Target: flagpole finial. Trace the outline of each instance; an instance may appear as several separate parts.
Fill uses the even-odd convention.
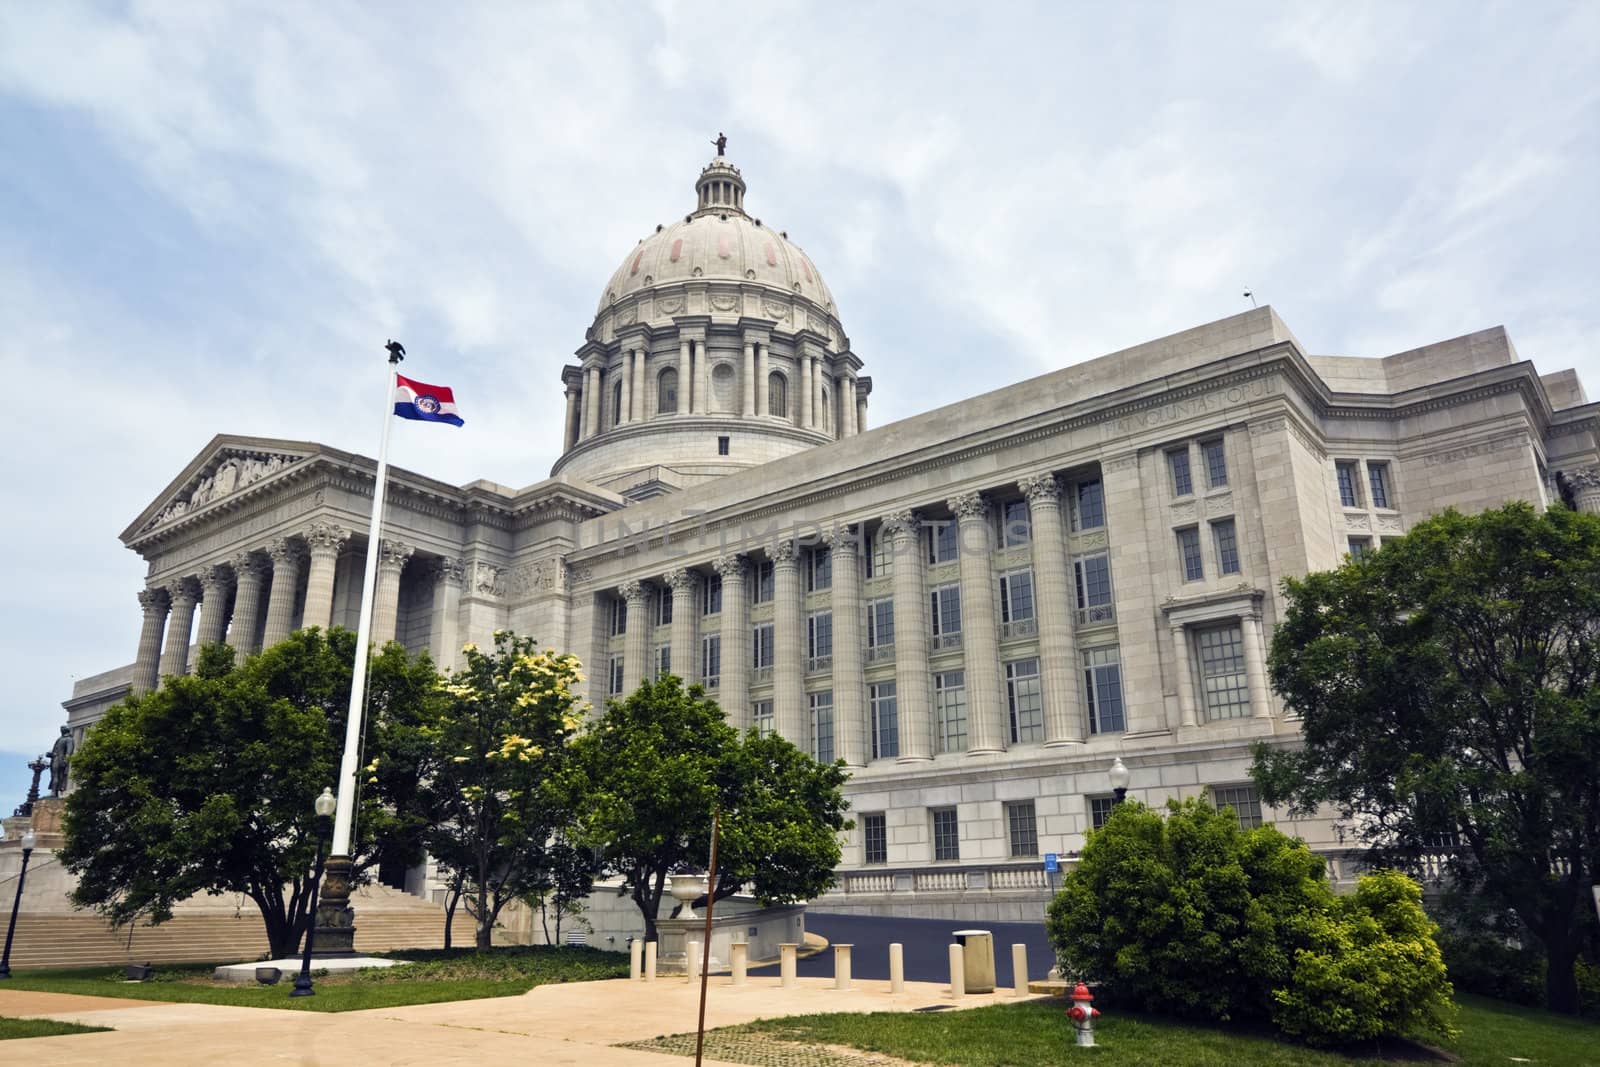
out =
[[[391,339],[386,342],[385,348],[388,352],[390,357],[389,362],[392,364],[397,364],[403,360],[405,356],[405,348],[401,343]]]

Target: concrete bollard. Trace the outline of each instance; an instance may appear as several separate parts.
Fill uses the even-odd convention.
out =
[[[645,944],[644,954],[645,960],[645,974],[644,981],[649,982],[655,982],[657,970],[658,942],[650,941]]]
[[[791,988],[797,985],[797,957],[798,943],[785,943],[780,945],[780,965],[781,987],[786,988]]]
[[[644,941],[639,938],[632,938],[630,942],[630,981],[642,981],[643,971],[643,961]]]
[[[748,958],[748,944],[743,942],[734,942],[731,947],[731,965],[732,985],[741,986],[746,985]]]
[[[699,971],[702,961],[702,942],[690,939],[686,944],[686,974],[691,982],[699,977]]]
[[[1014,985],[1014,994],[1019,997],[1025,997],[1029,995],[1028,987],[1027,954],[1026,944],[1016,943],[1012,947],[1012,958]]]
[[[952,943],[949,948],[950,986],[953,999],[962,999],[965,995],[965,966],[963,945]]]
[[[851,988],[852,952],[853,944],[835,944],[834,949],[834,960],[835,974],[834,989],[845,990]]]
[[[890,992],[894,994],[904,992],[905,982],[904,978],[903,947],[901,943],[890,943],[889,951]]]

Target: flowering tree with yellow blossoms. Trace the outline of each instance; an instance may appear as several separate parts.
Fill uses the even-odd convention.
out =
[[[478,948],[489,948],[496,919],[508,903],[550,884],[552,868],[566,861],[560,838],[571,817],[556,785],[567,758],[567,743],[581,725],[581,709],[572,689],[581,679],[577,657],[538,648],[534,640],[499,630],[492,653],[485,653],[472,644],[464,645],[465,665],[440,679],[438,697],[415,727],[415,751],[420,783],[418,801],[431,828],[425,834],[426,847],[464,895],[475,921],[475,941]]]

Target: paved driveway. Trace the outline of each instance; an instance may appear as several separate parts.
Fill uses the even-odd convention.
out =
[[[903,945],[906,980],[945,983],[949,981],[948,947],[954,940],[953,931],[965,929],[986,929],[994,934],[998,986],[1005,988],[1012,986],[1011,945],[1018,942],[1027,945],[1029,978],[1041,980],[1055,963],[1042,923],[960,921],[831,914],[807,911],[806,930],[826,938],[831,944],[852,943],[852,976],[865,979],[888,979],[888,945],[894,941]],[[798,973],[805,977],[832,977],[833,953],[829,950],[798,962]],[[754,974],[777,974],[777,963],[750,970]]]

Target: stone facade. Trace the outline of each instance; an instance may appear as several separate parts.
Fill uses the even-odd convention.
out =
[[[744,182],[721,156],[701,174],[694,213],[642,241],[612,279],[576,365],[565,369],[565,448],[551,478],[517,491],[485,481],[458,487],[394,470],[376,600],[375,633],[452,665],[461,645],[507,627],[582,657],[592,706],[663,668],[706,686],[737,726],[774,729],[822,758],[846,760],[854,819],[832,907],[1018,918],[1047,891],[1041,855],[1074,853],[1110,803],[1109,764],[1119,754],[1133,773],[1130,795],[1154,803],[1210,788],[1248,818],[1269,818],[1338,859],[1328,819],[1288,820],[1256,803],[1246,773],[1254,740],[1292,742],[1298,727],[1266,685],[1265,657],[1286,577],[1335,566],[1447,506],[1473,511],[1515,498],[1600,511],[1600,414],[1569,371],[1541,376],[1497,328],[1379,359],[1311,356],[1270,308],[1256,309],[875,429],[866,428],[866,379],[814,264],[744,212]],[[79,731],[116,699],[188,669],[194,640],[223,639],[248,652],[304,624],[355,626],[375,463],[312,443],[218,436],[122,535],[149,564],[134,664],[81,682],[66,706]]]

